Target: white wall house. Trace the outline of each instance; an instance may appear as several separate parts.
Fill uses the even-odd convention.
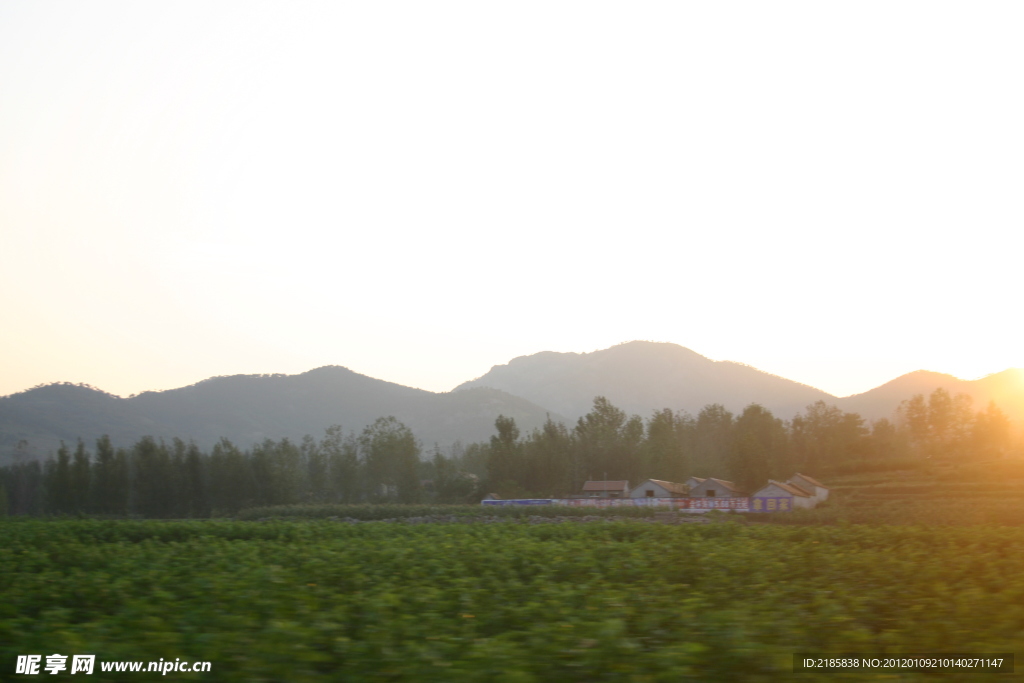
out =
[[[731,482],[714,478],[708,478],[691,488],[689,493],[689,497],[747,497],[746,493],[741,491]]]
[[[793,484],[769,480],[768,485],[760,489],[751,496],[751,512],[765,512],[786,511],[798,508],[812,508],[816,505],[817,501],[811,493]]]
[[[698,484],[700,484],[706,481],[706,478],[692,476],[684,482],[684,484],[689,492],[691,490]]]
[[[659,480],[649,479],[632,489],[629,497],[634,498],[683,498],[688,496],[689,492],[689,488],[684,484]]]
[[[829,489],[816,480],[808,476],[797,473],[792,477],[787,480],[787,483],[793,484],[808,492],[814,497],[817,502],[826,501],[829,495]]]

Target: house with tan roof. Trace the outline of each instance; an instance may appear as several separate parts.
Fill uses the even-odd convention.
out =
[[[630,494],[630,498],[686,498],[689,494],[689,488],[685,484],[652,479],[649,479],[633,488]]]
[[[690,497],[723,497],[727,498],[738,497],[746,497],[747,493],[739,490],[733,482],[712,478],[707,478],[690,489],[689,494]]]
[[[684,482],[688,492],[693,489],[693,487],[706,481],[706,478],[692,476]]]
[[[787,480],[787,483],[795,485],[811,494],[818,503],[827,500],[829,493],[829,489],[816,480],[806,475],[798,473]]]
[[[603,498],[628,498],[630,493],[630,489],[628,480],[613,480],[609,481],[588,481],[584,483],[582,490],[584,497]]]
[[[768,484],[757,491],[751,496],[751,512],[764,512],[787,511],[798,508],[812,508],[816,505],[817,501],[811,493],[796,485],[777,481],[769,479]]]

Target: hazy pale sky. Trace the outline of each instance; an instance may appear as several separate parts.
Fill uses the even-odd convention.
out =
[[[186,385],[213,375],[303,371],[329,363],[410,386],[443,392],[514,357],[544,350],[591,351],[635,338],[678,343],[716,360],[737,360],[839,395],[857,393],[921,367],[970,379],[1024,363],[1021,287],[1024,199],[1024,4],[1017,2],[532,2],[0,2],[0,395],[52,381],[85,382],[119,395]]]

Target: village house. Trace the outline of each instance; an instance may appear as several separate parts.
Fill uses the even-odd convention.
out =
[[[689,492],[689,488],[684,484],[659,480],[649,479],[632,489],[630,496],[632,498],[683,498],[688,496]]]
[[[584,497],[595,498],[625,498],[629,497],[630,491],[629,482],[626,480],[614,480],[612,481],[587,481],[583,486],[582,490]]]
[[[769,484],[755,492],[751,497],[751,512],[764,512],[787,511],[797,508],[812,508],[816,505],[817,501],[811,493],[794,484],[779,482],[769,479]]]
[[[701,484],[706,481],[706,478],[692,476],[684,482],[684,487],[685,485],[687,492],[688,496],[690,491],[699,484]]]
[[[822,502],[828,499],[829,493],[829,489],[816,480],[808,476],[797,473],[786,482],[795,485],[811,494],[816,502]]]
[[[741,491],[731,482],[714,478],[707,478],[690,489],[689,494],[690,497],[724,497],[728,498],[739,497],[746,497],[747,493]]]

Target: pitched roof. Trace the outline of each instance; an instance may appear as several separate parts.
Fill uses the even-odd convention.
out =
[[[660,486],[669,492],[685,495],[689,492],[690,488],[684,484],[683,484],[661,480],[649,479],[649,481]]]
[[[707,478],[695,477],[690,477],[687,481],[692,480],[697,482],[698,483],[702,483],[707,480],[705,479]]]
[[[806,475],[796,473],[791,479],[798,477],[803,479],[812,485],[818,487],[827,489],[828,488],[816,480]]]
[[[791,494],[791,495],[803,497],[812,497],[812,494],[798,486],[790,483],[784,483],[769,479],[769,486],[774,485]]]
[[[723,480],[715,478],[709,478],[704,481],[708,481],[715,482],[732,491],[736,493],[744,493],[738,489],[733,482]]]
[[[629,489],[628,480],[613,480],[609,481],[586,481],[582,490],[586,492],[617,491],[624,491]]]

